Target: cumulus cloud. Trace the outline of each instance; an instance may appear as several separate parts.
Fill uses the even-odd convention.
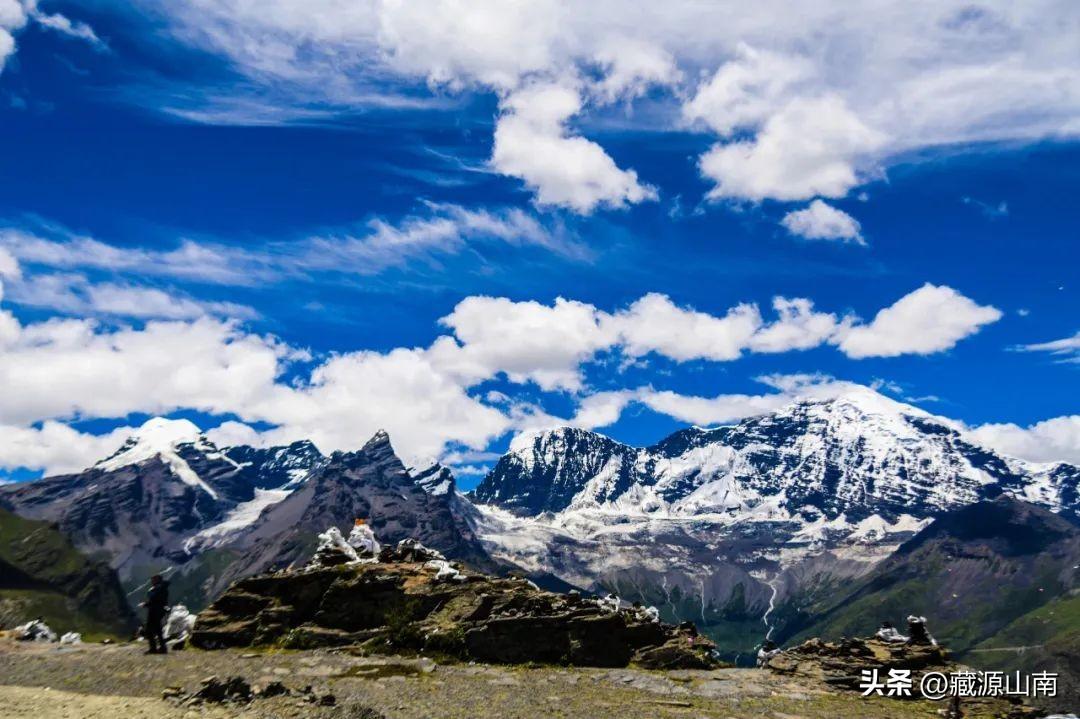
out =
[[[535,83],[514,92],[501,102],[501,113],[496,122],[491,164],[500,173],[519,178],[534,190],[538,204],[568,207],[580,213],[590,213],[598,206],[619,207],[657,198],[655,189],[639,182],[636,172],[619,168],[611,157],[598,144],[583,137],[569,134],[565,123],[583,108],[579,90],[570,83]]]
[[[839,319],[833,314],[814,311],[811,300],[803,298],[790,299],[778,297],[773,300],[773,307],[778,316],[777,320],[758,329],[750,340],[749,347],[755,352],[779,352],[808,349],[819,346],[847,328],[854,322],[854,318]]]
[[[453,331],[456,339],[445,337],[435,342],[428,352],[433,361],[455,375],[471,382],[503,373],[514,382],[534,381],[544,389],[576,389],[581,386],[580,365],[615,341],[615,334],[602,324],[606,316],[593,305],[559,298],[550,306],[533,301],[515,302],[505,298],[469,297],[460,302],[440,323]]]
[[[602,41],[593,58],[603,69],[603,77],[596,89],[596,93],[604,102],[613,102],[620,98],[632,99],[644,94],[651,86],[669,86],[677,83],[682,75],[672,54],[654,43],[626,36],[614,36]]]
[[[928,283],[905,296],[889,307],[881,310],[870,324],[850,326],[839,336],[839,348],[851,358],[892,357],[904,354],[929,354],[950,349],[959,341],[979,331],[982,326],[995,322],[1002,317],[1001,311],[991,306],[981,306],[950,287],[933,285]]]
[[[287,87],[282,105],[291,109],[325,100],[344,110],[386,101],[399,85],[423,81],[439,92],[489,92],[503,100],[530,85],[576,80],[578,96],[598,99],[596,105],[569,111],[585,124],[615,98],[639,97],[649,85],[669,86],[670,130],[682,130],[687,122],[716,135],[718,141],[699,161],[703,175],[716,184],[711,197],[742,200],[838,197],[904,151],[953,143],[1019,140],[1076,134],[1080,97],[1071,4],[1065,0],[973,5],[965,0],[924,3],[888,3],[856,8],[836,0],[805,4],[796,12],[771,2],[728,5],[682,0],[660,3],[620,0],[519,2],[432,0],[268,0],[259,3],[181,0],[164,5],[141,0],[161,13],[176,40],[225,56],[245,78],[248,94],[258,99]],[[514,113],[504,106],[496,124],[559,147],[568,158],[572,149],[626,188],[633,185],[606,165],[604,150],[590,141],[559,143],[564,131],[514,125]],[[523,175],[527,162],[515,157],[510,171],[539,193],[547,185]],[[227,121],[227,113],[203,113],[203,121]]]
[[[43,471],[47,476],[52,475],[77,472],[114,453],[133,432],[133,428],[125,426],[104,434],[97,435],[80,431],[60,422],[50,420],[42,423],[39,428],[0,424],[0,468],[24,468]]]
[[[780,223],[792,234],[808,239],[823,240],[838,240],[863,245],[867,244],[861,235],[860,224],[850,215],[820,200],[814,200],[807,208],[787,213]]]
[[[235,323],[204,319],[188,322],[149,321],[143,328],[106,329],[89,320],[53,320],[22,326],[7,313],[2,313],[14,323],[5,331],[0,331],[0,393],[6,398],[0,407],[0,422],[27,424],[50,418],[75,417],[124,417],[132,412],[163,413],[186,407],[220,415],[245,406],[270,393],[284,360],[297,355],[271,338],[244,333]]]
[[[803,200],[814,196],[841,197],[863,180],[859,173],[859,161],[885,144],[886,136],[866,125],[838,96],[820,98],[792,100],[768,119],[754,138],[715,145],[700,158],[699,166],[703,175],[717,184],[707,195],[711,199],[762,200],[768,198],[783,200]]]
[[[7,60],[15,52],[15,40],[14,35],[25,26],[28,20],[26,9],[23,3],[18,0],[0,0],[0,71],[2,71]]]
[[[972,441],[1008,455],[1036,462],[1067,462],[1080,465],[1080,414],[1054,418],[1023,427],[1012,423],[986,424],[971,429],[966,433]]]
[[[667,415],[681,421],[702,426],[728,423],[774,410],[787,404],[792,400],[791,396],[779,394],[754,395],[736,394],[728,394],[711,397],[688,396],[669,391],[643,393],[639,400],[654,411]]]
[[[1046,352],[1058,357],[1058,361],[1065,363],[1080,363],[1080,331],[1072,336],[1052,341],[1022,345],[1016,348],[1018,351],[1035,352]]]
[[[762,323],[761,313],[755,304],[742,304],[735,306],[719,317],[675,305],[666,295],[651,293],[634,302],[627,310],[615,314],[607,323],[615,330],[624,349],[631,356],[641,356],[653,352],[682,361],[694,359],[725,361],[738,358]]]
[[[700,121],[721,136],[728,136],[738,129],[755,129],[781,107],[790,95],[792,86],[812,76],[814,68],[808,60],[801,57],[756,49],[740,42],[736,49],[735,58],[721,65],[712,76],[698,87],[695,93],[682,107],[683,116],[690,122]]]
[[[354,449],[378,429],[387,429],[406,458],[435,457],[451,445],[480,450],[506,431],[568,422],[531,405],[480,389],[483,383],[500,376],[515,384],[532,383],[542,390],[569,392],[578,409],[569,422],[588,427],[610,425],[631,402],[698,424],[722,422],[765,411],[799,393],[822,390],[829,383],[814,377],[771,381],[779,394],[688,397],[649,387],[592,392],[584,382],[583,369],[610,353],[634,358],[654,354],[679,362],[692,360],[731,361],[745,353],[803,350],[838,342],[849,355],[920,353],[946,348],[973,331],[996,309],[980,307],[953,290],[928,285],[881,311],[871,324],[815,310],[809,299],[774,299],[775,318],[765,319],[756,304],[739,304],[716,316],[676,304],[665,295],[649,294],[624,308],[608,312],[586,303],[559,298],[550,305],[490,297],[466,297],[440,323],[449,331],[425,347],[347,352],[317,359],[272,337],[250,333],[236,322],[209,318],[147,321],[142,327],[104,326],[87,319],[53,319],[23,326],[9,311],[0,311],[0,424],[24,428],[19,451],[2,456],[27,458],[25,444],[39,437],[46,446],[58,435],[30,432],[38,422],[75,418],[123,418],[133,413],[156,414],[185,409],[238,418],[220,426],[215,436],[246,442],[273,443],[309,438],[325,450]],[[965,309],[968,323],[950,320],[946,309]],[[910,316],[934,318],[910,325]],[[54,464],[73,461],[74,454],[58,458]],[[87,452],[99,446],[79,440]],[[257,424],[271,425],[271,430],[255,431]]]

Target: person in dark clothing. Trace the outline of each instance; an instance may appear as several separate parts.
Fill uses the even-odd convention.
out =
[[[161,575],[154,575],[151,579],[146,599],[141,605],[148,611],[144,633],[149,644],[148,654],[163,654],[167,652],[163,635],[163,623],[168,613],[168,584]]]

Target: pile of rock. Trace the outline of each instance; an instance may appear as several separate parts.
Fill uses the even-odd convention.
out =
[[[781,651],[768,658],[762,666],[778,673],[799,675],[814,678],[842,688],[858,689],[864,672],[876,669],[880,677],[886,677],[891,669],[911,671],[914,694],[918,696],[918,687],[922,674],[928,671],[948,672],[955,668],[944,649],[934,644],[896,643],[874,638],[846,638],[836,642],[828,642],[815,638],[789,649]]]
[[[493,663],[542,663],[616,667],[634,663],[650,668],[708,668],[717,665],[711,654],[715,646],[688,623],[676,627],[657,621],[656,613],[641,607],[620,608],[617,603],[543,591],[524,578],[497,578],[473,572],[408,539],[392,548],[382,548],[377,563],[351,561],[253,577],[236,582],[228,591],[200,615],[191,636],[192,645],[205,649],[259,645],[273,645],[296,648],[355,645],[358,651],[381,652],[414,651]]]
[[[331,693],[317,694],[310,685],[298,690],[286,687],[283,683],[275,681],[264,686],[254,688],[241,676],[232,676],[223,680],[214,675],[202,680],[197,690],[189,692],[180,687],[169,687],[162,692],[163,698],[180,706],[196,706],[207,703],[220,704],[248,704],[257,699],[263,699],[281,696],[294,697],[305,703],[323,706],[334,706],[337,702],[336,697]]]

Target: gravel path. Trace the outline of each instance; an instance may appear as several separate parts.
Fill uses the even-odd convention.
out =
[[[587,717],[591,719],[663,718],[772,719],[836,719],[840,717],[873,717],[877,719],[907,719],[937,716],[934,704],[880,699],[868,700],[852,694],[834,694],[812,684],[749,669],[706,671],[656,672],[628,669],[580,669],[439,665],[427,659],[365,658],[324,651],[263,653],[234,651],[205,652],[190,650],[163,656],[144,656],[139,645],[61,647],[0,641],[0,716],[41,719],[210,717],[296,717],[369,719],[372,709],[390,719]],[[334,693],[338,706],[316,707],[288,697],[256,700],[245,708],[219,707],[180,708],[159,698],[164,687],[179,686],[194,690],[207,675],[241,675],[255,686],[277,680],[296,690],[310,684],[317,693]]]

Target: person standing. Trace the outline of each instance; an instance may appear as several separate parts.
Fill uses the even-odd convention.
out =
[[[163,654],[167,653],[163,632],[163,624],[168,613],[168,584],[161,575],[156,574],[151,577],[150,585],[145,600],[141,605],[146,609],[147,615],[145,629],[146,638],[149,644],[148,654]]]

